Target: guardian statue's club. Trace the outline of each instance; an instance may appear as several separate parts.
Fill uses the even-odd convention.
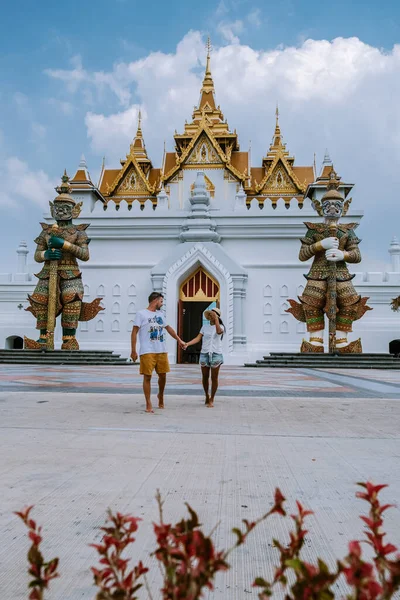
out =
[[[320,216],[324,217],[324,223],[306,222],[307,232],[301,243],[299,258],[303,262],[313,257],[311,268],[306,278],[307,283],[299,303],[294,300],[289,300],[291,307],[286,311],[291,313],[300,321],[306,322],[310,336],[309,341],[303,340],[301,352],[319,353],[324,352],[323,338],[326,313],[329,323],[329,352],[352,353],[362,353],[361,339],[348,343],[347,334],[352,331],[352,323],[361,318],[369,308],[366,304],[368,298],[359,296],[351,281],[354,276],[349,273],[346,263],[358,263],[362,260],[359,248],[360,241],[355,233],[356,223],[344,224],[339,222],[340,218],[347,213],[351,200],[345,201],[338,189],[340,179],[332,168],[327,191],[320,201],[314,200],[314,207]]]
[[[83,302],[84,291],[81,274],[77,260],[89,261],[89,239],[86,233],[89,224],[74,225],[71,219],[79,217],[82,202],[77,204],[70,194],[71,190],[68,175],[64,173],[61,184],[56,190],[58,194],[54,201],[49,203],[51,214],[56,223],[52,225],[41,223],[42,231],[36,240],[35,262],[44,263],[43,269],[36,276],[39,280],[32,295],[28,296],[30,305],[26,310],[32,313],[37,319],[37,328],[41,332],[37,341],[25,337],[25,349],[54,349],[54,333],[57,316],[61,314],[62,336],[62,350],[80,350],[76,335],[78,321],[87,321],[92,319],[104,308],[100,307],[101,298],[97,298],[90,303]]]

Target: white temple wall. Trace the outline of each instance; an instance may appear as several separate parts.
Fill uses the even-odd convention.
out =
[[[225,185],[224,174],[225,170],[222,166],[221,168],[203,169],[202,170],[215,187],[215,193],[213,197],[210,197],[210,208],[213,209],[225,210],[232,205],[236,189],[236,182],[230,184],[230,189]],[[191,187],[195,181],[199,168],[194,169],[186,169],[183,173],[183,183],[182,187],[184,200],[181,205],[184,210],[190,210],[190,203],[189,199],[191,194]]]
[[[286,210],[282,200],[274,211],[268,203],[262,211],[254,200],[251,208],[240,213],[233,212],[236,183],[223,178],[223,170],[204,170],[216,187],[215,197],[210,199],[210,216],[216,223],[221,242],[214,247],[219,248],[248,274],[247,282],[243,287],[245,296],[243,300],[243,330],[247,344],[233,346],[234,330],[234,294],[231,274],[201,253],[183,260],[165,284],[157,280],[157,288],[166,291],[167,318],[176,329],[179,285],[199,260],[220,284],[222,317],[229,325],[229,334],[224,338],[226,363],[234,364],[255,360],[272,351],[298,351],[305,332],[305,325],[286,312],[288,298],[297,298],[306,284],[303,274],[308,272],[312,262],[300,263],[298,259],[301,238],[305,233],[303,221],[320,221],[308,202],[302,211],[295,204]],[[79,325],[79,341],[82,349],[111,349],[128,358],[130,351],[130,334],[136,311],[147,306],[147,299],[155,284],[150,270],[169,256],[179,254],[180,234],[189,212],[183,209],[162,211],[147,200],[144,211],[136,201],[130,212],[124,200],[118,211],[111,203],[106,212],[98,201],[93,212],[84,213],[75,221],[92,224],[87,232],[90,239],[90,262],[81,264],[85,289],[85,302],[101,296],[106,309],[93,320]],[[370,297],[368,304],[374,309],[353,325],[355,330],[350,339],[361,336],[364,352],[387,352],[389,340],[400,338],[400,315],[391,312],[389,301],[400,293],[400,272],[385,273],[365,272],[366,264],[350,266],[350,271],[357,274],[353,282],[360,295]],[[20,308],[19,303],[27,307],[26,296],[34,290],[37,281],[31,274],[40,271],[40,265],[34,263],[23,273],[0,273],[0,347],[4,348],[8,337],[15,335],[35,337],[35,318]],[[170,205],[178,202],[179,191],[186,200],[190,194],[190,188],[197,175],[197,169],[184,171],[184,179],[177,184],[171,184]],[[169,338],[168,348],[172,363],[176,357],[176,342]],[[360,221],[361,213],[346,215],[345,222]],[[58,348],[61,342],[61,328],[58,323],[55,339]],[[29,257],[33,260],[34,242],[29,242]],[[85,204],[90,207],[91,197],[86,194]],[[397,254],[392,256],[392,264],[396,264]],[[213,242],[207,246],[212,255]],[[18,252],[26,252],[21,245]]]

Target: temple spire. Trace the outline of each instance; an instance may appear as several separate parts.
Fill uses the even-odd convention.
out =
[[[208,37],[206,46],[207,52],[205,74],[203,80],[202,87],[200,93],[200,98],[198,108],[201,109],[208,104],[211,110],[215,110],[215,100],[214,93],[215,95],[214,83],[212,77],[210,64],[211,42],[209,37]]]
[[[136,137],[144,137],[142,136],[141,123],[141,111],[139,108],[138,117],[138,123]]]
[[[279,147],[283,145],[282,143],[282,139],[280,127],[279,122],[279,108],[277,103],[275,112],[276,116],[276,123],[275,128],[274,137],[272,145],[274,147]]]
[[[144,159],[148,160],[147,152],[146,150],[141,127],[141,120],[142,118],[141,111],[139,108],[138,115],[137,130],[136,135],[130,147],[130,151],[139,161]]]

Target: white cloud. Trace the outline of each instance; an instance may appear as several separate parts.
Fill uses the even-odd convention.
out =
[[[220,22],[217,27],[217,30],[224,40],[231,44],[239,44],[240,40],[237,34],[240,34],[244,29],[243,21],[240,20],[236,20],[231,22]]]
[[[77,55],[70,59],[70,62],[73,68],[71,69],[46,69],[44,73],[53,78],[62,81],[66,84],[68,90],[72,93],[76,92],[82,83],[91,78],[82,65],[81,56]]]
[[[90,112],[86,115],[85,122],[92,147],[95,152],[110,154],[107,150],[112,149],[111,155],[115,156],[116,153],[122,156],[126,153],[133,138],[136,132],[136,126],[138,118],[139,106],[135,105],[124,111],[114,114],[107,117],[101,114],[94,114]],[[142,112],[142,117],[145,117]]]
[[[44,209],[48,204],[49,200],[52,200],[56,195],[54,189],[55,185],[44,171],[40,170],[36,171],[30,169],[27,163],[15,156],[6,158],[0,162],[0,176],[2,183],[2,192],[0,195],[0,205],[7,206],[13,209],[18,209],[23,210],[27,203],[37,205]]]
[[[262,22],[261,15],[261,10],[258,8],[254,8],[247,16],[247,20],[250,25],[254,27],[258,28],[261,26]]]
[[[216,89],[216,97],[232,129],[237,128],[242,149],[248,149],[248,139],[252,139],[252,163],[257,166],[268,148],[273,131],[275,106],[279,102],[282,131],[290,152],[296,155],[298,164],[312,164],[314,151],[321,160],[327,146],[339,172],[344,178],[357,184],[353,209],[365,208],[366,214],[360,233],[372,249],[382,245],[382,235],[387,245],[400,223],[400,204],[397,198],[397,175],[400,156],[400,118],[397,105],[400,94],[400,45],[388,53],[364,43],[357,38],[338,38],[332,41],[308,39],[296,47],[283,47],[270,50],[256,50],[235,40],[243,25],[241,21],[225,32],[226,36],[232,35],[232,42],[212,52],[212,71]],[[185,119],[190,119],[193,106],[198,100],[203,70],[198,67],[205,62],[204,40],[199,32],[191,31],[181,40],[174,53],[153,52],[139,60],[128,63],[117,63],[110,72],[87,73],[82,64],[75,64],[71,72],[86,73],[85,83],[82,78],[79,85],[96,97],[99,91],[108,89],[116,99],[115,108],[106,115],[93,108],[86,118],[86,125],[94,152],[105,154],[118,165],[117,159],[125,155],[136,128],[137,112],[139,104],[148,118],[142,123],[146,143],[154,165],[160,167],[163,139],[172,150],[174,130],[182,131]],[[70,80],[64,71],[66,83]]]

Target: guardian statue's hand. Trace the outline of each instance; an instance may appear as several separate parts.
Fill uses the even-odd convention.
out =
[[[59,260],[62,258],[63,254],[60,249],[56,249],[52,248],[54,249],[49,249],[44,252],[44,256],[45,260]]]
[[[64,240],[61,238],[55,236],[51,236],[48,242],[49,249],[50,248],[60,249],[62,248],[64,244]]]
[[[325,250],[336,249],[339,247],[339,242],[338,238],[334,237],[330,237],[322,240],[320,242],[322,246]]]
[[[344,253],[342,250],[336,249],[331,249],[326,251],[325,256],[328,261],[333,262],[343,261],[344,259]]]

